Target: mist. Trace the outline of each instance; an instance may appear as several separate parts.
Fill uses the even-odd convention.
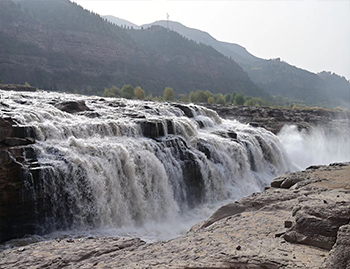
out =
[[[288,154],[293,162],[298,168],[300,171],[312,165],[325,165],[336,162],[345,162],[350,161],[350,141],[349,139],[350,127],[347,123],[347,126],[330,128],[324,127],[311,127],[313,128],[299,130],[297,126],[295,125],[284,126],[278,135]]]

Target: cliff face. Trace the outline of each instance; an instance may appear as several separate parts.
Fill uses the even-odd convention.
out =
[[[330,166],[311,167],[305,171],[284,175],[274,180],[271,188],[222,207],[207,220],[195,226],[185,235],[167,242],[148,244],[139,239],[105,238],[60,238],[51,241],[41,242],[3,251],[0,255],[0,266],[22,268],[33,266],[41,266],[51,268],[66,266],[77,268],[95,267],[142,268],[148,267],[157,268],[342,268],[348,268],[350,264],[349,250],[350,190],[349,180],[350,164],[335,164]]]
[[[10,239],[24,236],[26,234],[33,233],[37,230],[36,224],[38,216],[37,213],[38,208],[36,206],[41,197],[32,195],[35,190],[33,189],[38,179],[38,167],[34,151],[29,145],[35,143],[33,128],[26,126],[20,126],[10,118],[0,118],[0,236],[0,243]]]

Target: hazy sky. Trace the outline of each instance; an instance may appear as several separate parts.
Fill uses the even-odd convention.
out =
[[[131,0],[127,1],[119,0],[73,0],[78,4],[101,15],[112,15],[140,25],[166,19],[166,14],[169,13],[170,20],[179,22],[188,27],[195,28],[207,32],[218,40],[238,44],[244,47],[251,53],[256,56],[267,59],[279,57],[290,64],[314,72],[331,71],[350,79],[350,0],[288,0],[280,1],[242,0],[220,1],[208,0],[204,1],[196,0],[191,1],[179,0],[145,0],[141,1]]]

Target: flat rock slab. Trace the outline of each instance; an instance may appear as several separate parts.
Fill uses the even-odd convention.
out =
[[[343,225],[344,221],[348,223],[350,216],[342,215],[349,211],[350,191],[349,185],[350,179],[350,165],[334,165],[332,166],[323,166],[292,174],[292,178],[300,178],[288,188],[272,187],[259,194],[254,194],[239,201],[222,207],[209,219],[194,226],[187,234],[167,242],[160,242],[148,244],[139,239],[105,238],[78,238],[40,242],[16,248],[4,250],[0,254],[0,268],[141,268],[320,268],[334,265],[341,261],[341,265],[333,268],[349,268],[349,258],[342,248],[349,246],[349,225]],[[307,218],[317,219],[320,224],[321,230],[311,234],[309,230],[299,229],[298,220]],[[286,240],[286,235],[293,232],[312,239],[292,242]],[[325,240],[327,248],[307,243],[319,240]],[[329,208],[331,204],[334,208],[334,216]],[[327,226],[328,217],[332,219],[331,224]],[[339,233],[337,241],[333,233]],[[289,175],[283,175],[285,181]],[[332,229],[328,234],[327,227]],[[277,178],[281,183],[284,181]]]

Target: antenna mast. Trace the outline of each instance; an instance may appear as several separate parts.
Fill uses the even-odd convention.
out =
[[[167,30],[169,30],[169,13],[167,13]]]

